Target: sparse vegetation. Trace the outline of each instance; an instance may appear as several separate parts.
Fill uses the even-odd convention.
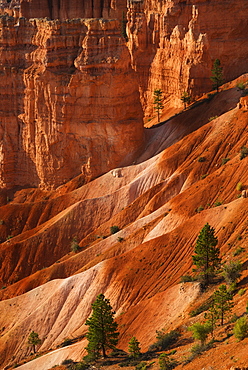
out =
[[[238,247],[236,247],[238,248],[234,251],[233,256],[237,256],[244,252],[245,250],[246,249],[240,246]]]
[[[71,243],[71,250],[72,252],[77,253],[80,249],[80,247],[77,241],[77,239],[78,238],[74,237]]]
[[[222,205],[222,202],[218,200],[214,202],[214,207],[218,207],[218,206]]]
[[[241,82],[237,83],[236,87],[241,90],[244,90],[245,88],[245,83],[244,82]]]
[[[229,160],[230,162],[230,158],[222,158],[221,163],[222,161],[222,165],[225,165]]]
[[[209,123],[210,122],[216,119],[217,118],[218,118],[217,114],[216,116],[213,116],[208,119]]]
[[[248,321],[246,316],[242,316],[244,317],[239,318],[236,322],[233,330],[235,337],[240,341],[247,337],[248,337]]]
[[[243,146],[240,151],[240,160],[241,160],[248,156],[248,148],[245,146]]]
[[[155,111],[157,112],[158,120],[158,124],[160,121],[160,112],[163,108],[162,97],[162,90],[160,89],[155,89],[153,93],[154,100],[153,104],[154,104]]]
[[[243,184],[240,182],[239,182],[236,187],[237,192],[238,191],[242,191],[243,189]]]
[[[120,231],[120,228],[118,226],[114,225],[115,226],[111,226],[110,229],[110,233],[113,234],[114,234]]]
[[[41,339],[39,337],[38,333],[37,333],[33,331],[29,334],[28,339],[28,345],[32,346],[34,354],[35,352],[36,354],[36,346],[40,344],[41,344]]]
[[[117,238],[118,242],[120,242],[124,241],[124,238],[123,237],[119,237]]]
[[[177,366],[177,362],[167,354],[165,353],[161,353],[159,357],[159,369],[162,370],[169,370],[173,369]]]
[[[197,213],[199,213],[204,210],[204,207],[203,206],[199,206],[196,210]]]
[[[197,322],[187,329],[193,332],[193,337],[195,340],[199,340],[201,342],[201,346],[205,345],[207,338],[212,329],[211,325],[207,322],[203,324]]]
[[[212,86],[214,90],[215,88],[218,94],[219,88],[224,82],[223,73],[223,69],[221,66],[220,60],[216,58],[213,64],[213,68],[212,71],[211,69],[212,75],[210,78],[212,82],[213,85]]]
[[[188,275],[183,275],[185,276],[181,276],[180,281],[180,283],[191,282],[195,281],[195,280],[192,276]]]
[[[199,157],[198,160],[198,162],[205,162],[206,161],[206,157]]]
[[[223,325],[224,323],[225,318],[231,313],[233,305],[233,298],[232,294],[228,291],[226,285],[223,284],[214,292],[213,297],[213,307],[216,313],[216,318],[220,319],[220,325]]]
[[[241,277],[242,265],[239,261],[231,261],[229,262],[223,266],[222,271],[222,275],[224,278],[227,284],[230,285],[233,283],[237,283],[237,280]]]
[[[191,97],[189,93],[185,91],[184,91],[181,97],[181,101],[182,101],[184,105],[184,109],[186,109],[186,106],[190,103],[191,99]]]
[[[243,296],[245,294],[246,290],[246,288],[241,288],[238,292],[239,297],[240,296]]]
[[[160,330],[162,331],[156,331],[157,335],[156,337],[157,341],[149,347],[149,350],[152,351],[160,351],[169,349],[172,345],[176,343],[181,334],[178,331],[174,330],[171,331],[167,333],[166,334],[165,330]]]
[[[130,340],[128,344],[128,351],[131,357],[138,358],[141,354],[140,344],[136,337],[133,336]]]

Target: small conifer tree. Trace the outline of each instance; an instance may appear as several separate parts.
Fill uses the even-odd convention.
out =
[[[107,300],[103,294],[99,294],[96,299],[92,306],[92,313],[91,317],[86,320],[86,323],[89,327],[86,337],[88,340],[88,344],[86,348],[88,354],[85,358],[85,360],[92,361],[100,357],[100,353],[105,359],[107,349],[114,349],[116,344],[118,343],[118,338],[119,334],[117,331],[118,324],[113,319],[114,314],[108,298]]]
[[[37,333],[33,331],[29,334],[28,341],[28,345],[31,345],[33,349],[33,352],[36,353],[36,346],[40,344],[41,344],[41,339],[39,337],[38,333]]]
[[[128,352],[129,352],[131,357],[136,357],[136,358],[140,356],[141,353],[140,344],[136,337],[133,336],[130,340],[128,344],[129,345],[128,348]]]
[[[213,303],[217,318],[220,319],[220,324],[223,325],[224,323],[225,318],[229,315],[232,309],[233,305],[233,296],[227,289],[226,285],[223,284],[214,292],[213,297]]]
[[[160,121],[160,112],[163,108],[162,97],[162,90],[160,89],[155,89],[154,92],[154,103],[153,103],[158,116],[158,124]]]
[[[204,287],[208,286],[218,270],[220,266],[221,259],[219,257],[220,251],[217,246],[218,240],[215,236],[215,231],[208,223],[201,229],[200,233],[196,242],[195,253],[192,257],[194,265],[198,268],[192,270],[198,273],[198,276],[202,283]]]
[[[221,66],[220,60],[219,59],[215,59],[213,66],[213,67],[212,71],[211,69],[212,75],[210,78],[213,84],[213,89],[216,89],[218,93],[219,90],[219,87],[223,84],[224,80],[223,75],[223,69]]]
[[[184,91],[184,92],[181,97],[181,101],[182,101],[184,105],[184,109],[186,109],[187,104],[189,104],[191,99],[191,96],[187,93],[189,92]]]

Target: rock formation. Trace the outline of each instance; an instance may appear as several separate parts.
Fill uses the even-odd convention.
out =
[[[130,55],[123,39],[120,35],[118,21],[98,20],[49,21],[44,19],[27,20],[21,17],[15,24],[16,19],[6,16],[1,18],[1,45],[2,75],[1,84],[3,92],[1,102],[2,117],[1,124],[1,187],[12,187],[16,185],[26,185],[46,187],[55,187],[84,172],[86,181],[103,173],[112,168],[132,162],[135,153],[143,146],[143,133],[142,112],[136,78],[130,66]],[[12,105],[7,103],[12,98]]]
[[[210,75],[213,61],[218,57],[221,61],[225,79],[229,80],[246,71],[247,67],[247,21],[248,3],[231,0],[224,6],[220,1],[183,1],[179,0],[159,2],[151,0],[88,1],[44,0],[21,0],[19,12],[27,18],[18,18],[18,12],[12,12],[15,17],[2,16],[0,48],[2,78],[1,87],[3,92],[1,102],[2,117],[0,132],[0,160],[0,188],[26,185],[47,188],[57,187],[82,172],[87,181],[113,168],[132,163],[144,142],[142,119],[153,116],[153,92],[157,87],[162,89],[165,109],[182,107],[181,94],[187,90],[193,98],[211,89]],[[119,22],[108,18],[121,18],[127,8],[127,44],[121,35]],[[86,20],[81,17],[103,17],[102,19]],[[7,10],[11,13],[11,7],[12,3]],[[56,20],[35,17],[46,17]],[[11,99],[12,105],[7,104]]]
[[[231,0],[225,3],[213,1],[191,0],[158,1],[154,0],[136,1],[130,0],[128,10],[128,43],[132,57],[133,67],[138,74],[141,93],[141,99],[146,116],[153,116],[153,91],[160,87],[164,94],[164,106],[182,106],[181,96],[185,90],[193,97],[199,96],[204,92],[211,90],[211,83],[210,78],[213,62],[216,58],[220,59],[223,69],[224,76],[226,81],[236,78],[241,74],[247,72],[247,65],[246,56],[248,51],[247,34],[248,22],[247,18],[248,8],[248,3]]]
[[[42,18],[47,17],[51,19],[58,19],[62,20],[74,18],[103,18],[107,19],[116,18],[121,19],[122,13],[124,11],[126,11],[126,0],[73,0],[73,2],[66,0],[20,0],[20,9],[21,15],[27,18]]]

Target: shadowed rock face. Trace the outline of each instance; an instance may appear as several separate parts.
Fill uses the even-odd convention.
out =
[[[28,18],[37,17],[47,17],[51,19],[59,19],[63,20],[73,18],[103,18],[107,19],[112,18],[121,18],[122,11],[126,10],[126,0],[113,1],[109,0],[75,0],[71,1],[67,0],[21,0],[20,4],[21,10],[21,15]]]

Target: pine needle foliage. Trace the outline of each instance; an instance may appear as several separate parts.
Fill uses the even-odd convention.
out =
[[[28,341],[28,345],[32,346],[33,348],[33,352],[36,353],[36,346],[40,344],[41,344],[41,339],[39,337],[38,333],[37,333],[33,331],[29,334]]]
[[[216,313],[216,318],[220,319],[220,325],[223,325],[225,319],[231,312],[234,304],[233,303],[233,296],[227,289],[226,285],[223,284],[214,292],[213,297],[213,306]]]
[[[86,323],[89,327],[86,337],[88,340],[88,344],[86,348],[88,354],[85,358],[85,360],[90,362],[100,357],[102,355],[105,359],[107,349],[114,349],[118,342],[118,338],[119,334],[117,330],[118,325],[113,319],[114,314],[108,298],[107,300],[103,294],[99,294],[96,299],[92,306],[92,313],[91,317],[86,320]]]
[[[220,60],[219,59],[215,59],[213,66],[213,67],[212,71],[211,69],[212,75],[210,78],[212,82],[213,86],[212,84],[213,89],[216,89],[218,93],[219,89],[219,88],[224,82],[223,73],[223,69],[221,66]]]
[[[128,344],[128,351],[130,355],[130,356],[135,358],[139,357],[141,353],[140,344],[136,337],[133,336],[130,340]]]
[[[160,89],[155,89],[153,94],[154,96],[154,102],[153,102],[156,113],[157,111],[158,119],[158,124],[160,121],[160,112],[163,108],[162,97],[162,90]]]
[[[215,230],[208,223],[201,229],[200,233],[196,242],[195,253],[192,257],[194,265],[198,268],[192,270],[198,273],[198,279],[201,281],[204,288],[208,286],[213,278],[216,274],[219,269],[221,261],[219,256],[220,252],[219,248],[217,247],[218,241],[217,237],[215,237]]]

